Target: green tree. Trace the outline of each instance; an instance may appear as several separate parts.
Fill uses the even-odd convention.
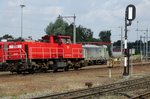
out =
[[[5,39],[10,40],[14,40],[14,37],[12,35],[6,34],[4,35],[1,37],[0,36],[0,40]]]
[[[69,25],[68,25],[65,30],[65,35],[71,36],[72,41],[73,39],[73,23]]]
[[[52,35],[54,32],[54,25],[51,21],[45,30],[46,34],[48,35]]]
[[[77,39],[76,38],[77,42],[85,42],[86,41],[85,28],[83,26],[79,25],[76,29],[76,33]]]
[[[99,34],[100,40],[103,42],[111,42],[111,31],[110,30],[108,31],[101,31]],[[111,47],[111,45],[107,45],[109,54],[109,56],[112,56]]]
[[[67,26],[68,28],[68,23],[65,21],[63,19],[60,15],[53,24],[51,21],[47,27],[46,27],[45,31],[47,35],[56,35],[58,33],[62,33],[60,34],[65,35],[66,30],[65,32],[66,28]]]
[[[79,42],[86,42],[94,40],[93,39],[93,33],[91,29],[88,29],[80,25],[77,27],[76,28],[76,41]],[[73,41],[73,23],[71,24],[70,25],[66,27],[65,31],[65,35],[71,36],[71,40]]]
[[[84,27],[80,25],[76,28],[77,40],[77,42],[92,42],[94,40],[93,35],[93,34],[92,30]]]
[[[54,28],[54,32],[55,34],[60,33],[63,35],[65,35],[66,31],[65,30],[67,26],[68,28],[68,23],[65,21],[60,17],[61,18],[59,18],[55,21]]]
[[[46,27],[45,31],[47,35],[56,35],[57,33],[61,33],[62,35],[66,35],[71,36],[72,42],[73,40],[73,23],[69,25],[68,24],[66,21],[65,22],[61,16],[59,16],[54,23],[52,22],[51,21],[47,27]],[[84,27],[80,25],[76,27],[76,41],[79,42],[93,42],[100,41],[99,39],[93,38],[93,33],[91,29]]]
[[[101,41],[106,42],[111,42],[111,37],[110,39],[111,35],[111,31],[102,31],[99,33],[99,37]]]
[[[120,48],[121,44],[121,40],[117,40],[117,41],[113,43],[113,46],[119,46]]]

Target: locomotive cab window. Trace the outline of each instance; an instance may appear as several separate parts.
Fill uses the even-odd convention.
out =
[[[0,50],[2,47],[2,45],[0,45]]]
[[[43,37],[42,38],[42,42],[44,42],[49,43],[50,41],[49,37],[45,37],[47,36]]]
[[[43,42],[49,43],[49,39],[44,39]]]
[[[71,44],[72,43],[70,39],[68,38],[62,38],[62,42],[65,44]]]
[[[54,39],[54,43],[56,43],[61,44],[62,42],[60,38],[55,37]]]

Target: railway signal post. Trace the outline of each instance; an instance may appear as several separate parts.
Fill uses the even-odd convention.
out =
[[[131,4],[127,6],[125,12],[125,33],[124,48],[124,69],[123,76],[129,76],[129,49],[127,45],[128,41],[127,43],[127,30],[128,32],[127,27],[130,26],[131,26],[132,22],[135,18],[136,14],[136,9],[134,5]]]

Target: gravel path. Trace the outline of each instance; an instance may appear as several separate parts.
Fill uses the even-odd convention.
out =
[[[87,88],[85,85],[86,82],[90,82],[95,86],[107,84],[114,82],[122,81],[122,74],[123,68],[121,67],[117,68],[112,68],[112,78],[109,78],[108,75],[108,68],[106,69],[97,69],[78,71],[61,72],[55,73],[40,73],[32,75],[11,75],[11,74],[6,72],[0,73],[0,98],[9,99],[15,98],[18,99],[22,98],[25,99],[37,96],[41,96],[43,95],[50,94],[72,90]],[[148,66],[136,66],[138,67],[134,67],[134,69],[132,77],[130,77],[131,79],[137,77],[145,75],[149,75],[150,69],[150,67]]]

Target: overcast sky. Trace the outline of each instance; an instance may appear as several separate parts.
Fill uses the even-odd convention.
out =
[[[94,37],[98,37],[99,32],[103,30],[111,30],[112,34],[112,41],[116,41],[116,40],[120,39],[120,27],[121,25],[124,29],[124,15],[125,9],[127,5],[132,4],[136,6],[137,13],[136,18],[132,23],[132,26],[129,27],[130,32],[129,30],[128,37],[129,41],[135,41],[137,38],[137,32],[135,31],[137,28],[137,21],[139,21],[138,25],[139,29],[145,30],[148,29],[150,30],[150,12],[147,10],[150,10],[150,0],[21,0],[0,0],[0,36],[2,36],[7,33],[15,37],[19,37],[21,35],[20,31],[21,15],[21,9],[20,4],[23,4],[27,6],[24,9],[24,16],[23,33],[23,37],[26,38],[31,35],[35,40],[46,34],[45,33],[44,30],[49,23],[50,22],[54,22],[56,19],[58,15],[67,16],[71,16],[75,14],[76,16],[76,26],[81,25],[85,27],[90,28],[94,33]],[[67,23],[72,23],[74,19],[69,19],[65,21],[69,22]],[[144,35],[144,31],[142,32],[138,32],[139,35]],[[123,33],[124,35],[124,30]]]

